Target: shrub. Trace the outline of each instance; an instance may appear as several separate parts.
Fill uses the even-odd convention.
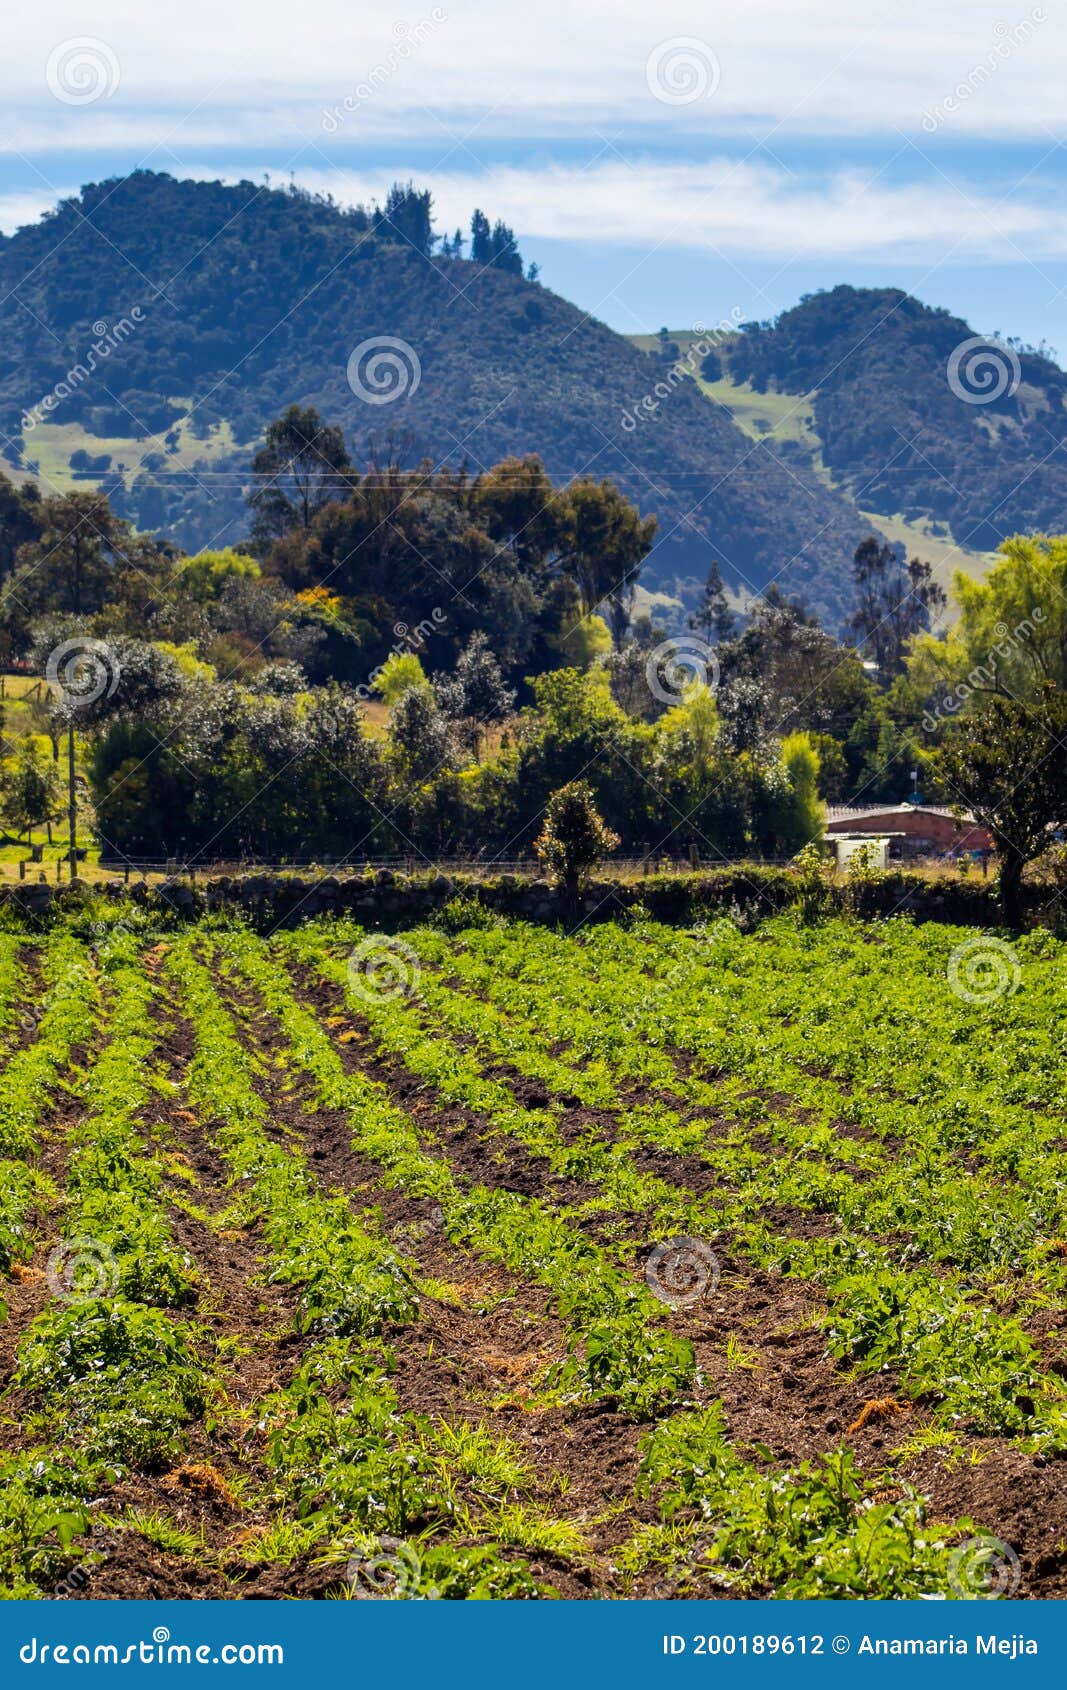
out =
[[[595,806],[592,790],[586,781],[574,781],[554,792],[546,806],[544,827],[534,846],[538,856],[568,898],[575,899],[592,870],[603,857],[619,845],[619,837],[608,828]]]

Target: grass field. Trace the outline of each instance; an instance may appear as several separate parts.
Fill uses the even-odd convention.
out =
[[[45,705],[48,695],[47,682],[31,675],[6,673],[0,676],[3,737],[0,741],[0,757],[4,767],[13,767],[18,749],[26,738],[33,738],[41,757],[52,757],[52,744],[45,730]],[[44,827],[35,829],[33,842],[41,848],[41,862],[33,863],[26,840],[0,833],[0,881],[18,881],[20,863],[26,863],[24,874],[32,880],[42,875],[55,884],[58,864],[63,863],[63,876],[69,877],[69,830],[64,799],[52,824],[50,840]],[[99,847],[91,835],[90,822],[91,816],[84,759],[84,740],[75,734],[75,761],[79,814],[79,848],[86,852],[79,866],[83,877],[98,878]],[[65,739],[61,744],[60,767],[65,779],[67,765]]]
[[[745,935],[725,919],[701,930],[605,925],[574,936],[452,912],[447,923],[389,937],[330,922],[262,938],[227,924],[157,932],[122,908],[38,935],[1,934],[0,1261],[5,1270],[3,1454],[0,1458],[0,1582],[4,1596],[364,1597],[1062,1596],[1067,1590],[1067,1471],[1064,948],[1043,934],[1012,941],[903,920],[802,929],[783,917]]]

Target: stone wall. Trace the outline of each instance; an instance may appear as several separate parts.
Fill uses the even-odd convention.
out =
[[[431,874],[406,876],[387,870],[352,876],[265,874],[175,880],[152,885],[118,879],[90,885],[78,880],[62,886],[26,881],[0,888],[0,900],[34,921],[45,921],[67,908],[100,900],[131,901],[168,917],[193,920],[214,911],[238,911],[260,930],[293,925],[312,916],[334,913],[387,929],[416,925],[457,899],[476,902],[488,910],[534,922],[572,925],[618,918],[640,904],[657,920],[687,924],[726,917],[748,928],[764,917],[789,907],[797,897],[797,877],[785,869],[752,866],[622,881],[594,880],[573,907],[548,882],[507,875],[485,878]],[[837,884],[831,893],[838,906],[871,918],[905,912],[918,919],[979,926],[998,924],[994,883],[976,878],[929,879],[902,871],[889,873],[858,889]],[[1041,899],[1031,893],[1035,914]]]

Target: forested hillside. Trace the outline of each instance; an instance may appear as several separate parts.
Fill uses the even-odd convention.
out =
[[[933,310],[897,289],[861,290],[843,286],[807,298],[771,325],[752,325],[729,345],[729,375],[760,390],[810,396],[825,465],[866,511],[945,522],[957,543],[984,553],[1014,533],[1062,527],[1067,491],[1067,376],[1045,351],[990,340],[976,346],[973,327],[943,310]]]
[[[291,402],[312,403],[343,429],[357,462],[364,462],[387,432],[408,456],[478,469],[512,453],[537,452],[557,483],[583,472],[611,477],[659,521],[657,548],[645,574],[661,582],[681,573],[702,581],[714,556],[731,584],[762,586],[786,570],[788,587],[837,619],[847,608],[849,558],[867,529],[851,505],[807,467],[782,463],[775,442],[755,442],[687,379],[670,385],[669,397],[634,427],[624,424],[664,375],[666,366],[523,274],[508,230],[477,223],[473,244],[429,239],[426,195],[400,195],[390,217],[264,186],[185,181],[143,171],[92,187],[0,244],[0,414],[8,462],[34,465],[61,486],[74,475],[105,487],[116,510],[143,528],[165,531],[190,550],[240,534],[248,464],[267,423]],[[374,336],[401,339],[415,353],[419,376],[394,403],[369,404],[353,390],[346,371],[353,349]],[[68,379],[98,342],[109,348],[87,375]]]

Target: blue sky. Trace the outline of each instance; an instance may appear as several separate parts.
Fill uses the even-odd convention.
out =
[[[392,179],[412,177],[432,188],[442,229],[466,223],[475,204],[511,223],[546,283],[624,332],[774,316],[807,292],[841,283],[900,286],[967,319],[977,329],[1047,341],[1067,359],[1067,163],[1062,105],[1067,19],[1047,7],[975,3],[877,5],[750,0],[729,10],[677,0],[660,7],[606,0],[398,5],[388,16],[341,0],[321,0],[307,16],[274,0],[186,0],[179,18],[136,0],[41,0],[0,69],[0,227],[9,231],[83,183],[144,165],[181,175],[295,179],[346,200],[381,196]]]

